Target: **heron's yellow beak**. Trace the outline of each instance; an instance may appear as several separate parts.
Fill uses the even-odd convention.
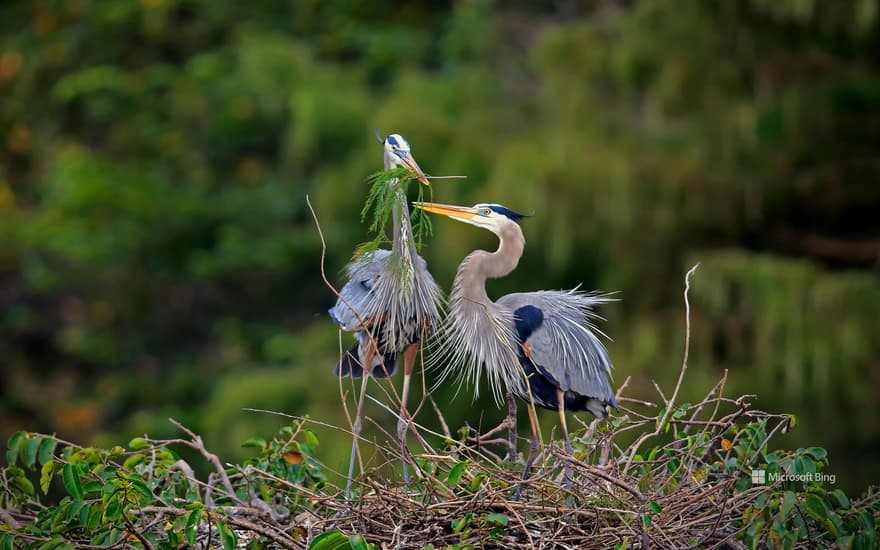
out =
[[[412,202],[415,207],[431,213],[439,214],[447,216],[451,218],[466,221],[473,219],[478,213],[478,209],[471,207],[465,207],[427,202]]]
[[[405,156],[400,157],[400,162],[405,166],[416,174],[416,178],[424,185],[430,185],[424,173],[415,160],[411,153],[410,153]]]

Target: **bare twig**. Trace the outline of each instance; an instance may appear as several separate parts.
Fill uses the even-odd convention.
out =
[[[188,435],[192,439],[188,441],[183,440],[184,443],[196,450],[209,462],[214,466],[216,473],[223,484],[225,490],[228,497],[234,501],[243,503],[236,494],[235,490],[225,470],[218,457],[206,449],[202,440],[201,436],[194,433],[173,418],[169,418],[169,421],[179,429]]]

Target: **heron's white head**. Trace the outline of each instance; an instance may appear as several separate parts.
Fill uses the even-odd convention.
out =
[[[384,152],[384,163],[386,170],[403,166],[409,169],[415,173],[417,179],[424,185],[430,185],[424,173],[419,166],[413,157],[411,151],[410,146],[406,139],[399,134],[390,134],[383,140]]]
[[[479,203],[471,207],[466,207],[426,202],[413,202],[415,207],[428,212],[445,215],[450,218],[492,231],[495,235],[500,235],[503,228],[517,222],[527,216],[513,211],[499,204],[487,203]]]

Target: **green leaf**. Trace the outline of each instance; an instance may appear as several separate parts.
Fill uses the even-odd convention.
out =
[[[791,511],[794,507],[796,502],[796,496],[794,492],[790,491],[786,491],[783,496],[782,501],[779,517],[783,521],[787,518]]]
[[[470,489],[475,492],[479,489],[483,482],[487,477],[487,473],[481,472],[474,476],[470,484]]]
[[[33,496],[35,492],[34,487],[31,481],[23,474],[14,478],[13,477],[13,482],[16,487],[25,494],[29,496]]]
[[[642,517],[642,521],[644,529],[649,529],[651,525],[652,520],[651,519],[651,514],[644,514]]]
[[[89,530],[93,531],[97,530],[103,516],[103,511],[101,505],[96,505],[91,507],[88,519],[87,526]]]
[[[54,537],[48,541],[45,542],[36,549],[38,550],[54,550],[65,544],[65,540],[59,536],[58,537]]]
[[[185,527],[185,537],[188,543],[192,546],[194,546],[198,532],[198,528],[202,517],[202,510],[200,509],[193,510],[188,516]]]
[[[237,541],[237,538],[235,534],[225,522],[219,521],[217,523],[218,531],[221,543],[224,550],[235,550]]]
[[[499,513],[492,513],[485,516],[484,523],[487,525],[501,527],[506,527],[510,521],[506,515]]]
[[[462,477],[464,472],[468,465],[468,461],[462,461],[453,466],[450,471],[447,478],[447,482],[451,485],[456,485],[460,483]]]
[[[848,498],[842,491],[838,489],[831,492],[830,494],[833,495],[841,507],[845,509],[850,509],[850,503]]]
[[[306,442],[309,446],[315,447],[319,445],[319,440],[315,433],[312,430],[306,429],[304,431]]]
[[[31,436],[25,441],[21,451],[21,457],[25,466],[32,469],[35,465],[39,449],[43,439],[38,436]]]
[[[468,521],[467,518],[459,518],[452,521],[451,524],[452,530],[457,533],[463,530],[463,528],[467,525]]]
[[[133,450],[138,450],[147,448],[151,447],[151,443],[143,437],[135,437],[128,442],[128,447]]]
[[[264,439],[255,437],[251,437],[242,443],[242,447],[249,448],[258,448],[262,450],[267,447],[267,441]]]
[[[365,539],[363,535],[358,534],[349,536],[349,544],[353,550],[370,550],[372,545],[368,544]]]
[[[824,522],[828,516],[828,511],[827,507],[822,499],[814,494],[808,494],[804,503],[804,507],[807,512],[807,514],[816,519]]]
[[[44,463],[41,469],[40,483],[40,487],[44,494],[47,494],[56,469],[58,465],[58,463],[54,461],[50,461]]]
[[[44,438],[41,443],[38,452],[38,460],[41,465],[44,465],[50,462],[54,459],[54,454],[57,443],[56,439]]]
[[[827,457],[827,452],[824,448],[816,447],[807,448],[805,452],[813,457],[815,460],[820,461]]]
[[[83,499],[83,491],[79,476],[74,465],[70,464],[65,464],[62,470],[62,480],[68,492],[74,499],[79,500]]]
[[[135,466],[145,461],[147,457],[143,454],[135,454],[130,456],[124,461],[123,466],[123,470],[133,470]]]
[[[11,466],[15,465],[19,454],[20,445],[27,435],[27,432],[23,431],[19,431],[12,434],[9,438],[7,444],[7,463]]]
[[[70,522],[74,519],[79,519],[80,514],[85,506],[85,501],[79,500],[74,500],[71,504],[66,513],[65,517],[66,521]]]
[[[323,533],[314,538],[309,546],[309,550],[351,550],[352,548],[349,537],[336,530],[332,530]]]
[[[661,513],[662,509],[660,505],[655,501],[652,501],[648,503],[648,507],[656,514],[657,514]]]
[[[107,504],[104,510],[104,519],[109,523],[116,523],[121,519],[122,515],[122,506],[118,500],[113,500]]]
[[[152,500],[154,496],[152,491],[146,483],[141,479],[134,478],[129,480],[132,486],[145,500],[145,504],[149,504]]]

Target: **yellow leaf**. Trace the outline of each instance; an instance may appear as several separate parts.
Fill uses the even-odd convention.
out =
[[[732,445],[730,441],[726,438],[722,438],[721,442],[721,446],[723,450],[728,451],[732,449]]]

